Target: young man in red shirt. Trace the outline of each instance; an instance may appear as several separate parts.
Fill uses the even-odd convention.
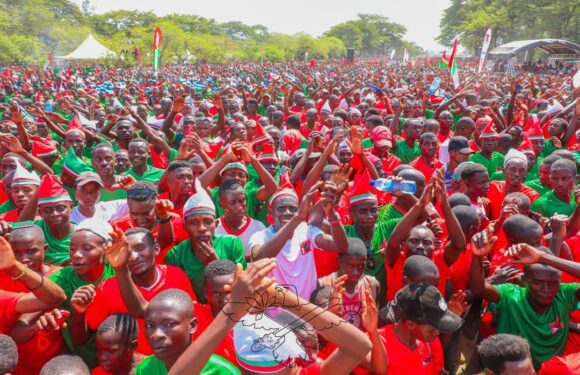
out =
[[[129,250],[125,265],[130,272],[134,284],[145,300],[149,301],[162,291],[172,288],[182,289],[195,301],[195,296],[188,279],[184,272],[177,267],[156,264],[155,258],[160,250],[153,236],[148,230],[141,228],[131,228],[125,233]],[[85,323],[72,328],[78,330],[90,330],[95,331],[110,314],[130,312],[137,320],[139,325],[139,333],[136,350],[140,353],[147,355],[153,354],[144,333],[143,311],[137,311],[124,301],[118,278],[114,277],[103,282],[97,287],[94,299],[86,313]]]
[[[421,151],[420,157],[411,162],[410,165],[412,166],[423,174],[426,182],[430,181],[431,177],[436,170],[444,166],[444,165],[436,156],[438,151],[439,143],[436,135],[432,133],[423,133],[419,139],[419,144]]]
[[[402,164],[402,161],[397,157],[391,154],[388,149],[392,147],[392,135],[389,129],[385,126],[378,126],[372,129],[370,137],[373,145],[371,153],[381,159],[382,169],[386,177],[393,175],[393,172],[396,167]]]

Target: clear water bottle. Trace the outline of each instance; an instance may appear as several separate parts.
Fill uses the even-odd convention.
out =
[[[388,179],[380,178],[382,179],[372,180],[370,185],[378,190],[385,191],[391,193],[414,194],[416,193],[416,182],[407,180],[397,181],[392,179]]]
[[[439,87],[441,82],[441,78],[437,77],[435,77],[430,86],[428,90],[429,95],[433,95],[437,90]]]

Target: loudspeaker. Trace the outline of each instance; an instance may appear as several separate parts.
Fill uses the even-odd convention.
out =
[[[355,49],[353,48],[348,48],[347,51],[347,60],[350,61],[354,61]]]

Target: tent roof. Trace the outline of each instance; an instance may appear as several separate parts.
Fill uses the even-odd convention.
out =
[[[115,57],[115,53],[107,48],[101,44],[90,34],[89,34],[83,43],[77,47],[74,51],[65,56],[61,56],[62,59],[69,60],[94,60],[102,58],[111,57]]]
[[[488,53],[492,57],[501,58],[510,57],[518,53],[528,50],[539,48],[550,54],[580,54],[580,45],[565,40],[553,39],[540,39],[536,40],[532,40],[514,41],[497,47]]]

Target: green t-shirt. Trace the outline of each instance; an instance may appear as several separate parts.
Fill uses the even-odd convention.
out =
[[[100,201],[104,202],[127,198],[127,191],[119,187],[120,188],[110,190],[108,187],[104,186],[102,190],[101,191]]]
[[[557,213],[566,215],[571,216],[576,208],[576,204],[577,205],[573,196],[569,204],[558,199],[555,195],[553,191],[549,191],[549,192],[543,195],[538,199],[532,203],[532,210],[537,212],[543,216],[548,218],[552,216]]]
[[[246,196],[246,212],[250,217],[254,218],[255,212],[257,208],[265,203],[267,207],[267,201],[261,202],[257,199],[256,194],[259,188],[256,182],[250,183],[252,181],[248,181],[244,187],[244,189]],[[219,204],[219,186],[215,186],[215,187],[211,189],[211,197],[216,209],[216,218],[220,218],[223,214],[223,210]]]
[[[555,356],[561,355],[566,344],[569,327],[570,313],[577,307],[576,290],[580,284],[574,283],[562,283],[558,292],[549,308],[542,314],[537,313],[531,306],[527,299],[528,289],[512,284],[504,284],[496,286],[500,296],[500,301],[496,304],[497,326],[497,333],[507,333],[521,336],[529,342],[531,350],[531,354],[534,367],[538,370],[542,363]]]
[[[0,205],[0,213],[2,213],[2,214],[13,210],[17,208],[12,204],[13,203],[9,200],[6,201]]]
[[[551,187],[542,185],[542,184],[539,179],[535,179],[537,180],[525,181],[524,184],[525,185],[533,189],[541,195],[539,196],[543,196],[546,194],[551,191]]]
[[[405,215],[402,213],[391,204],[386,204],[379,209],[378,220],[379,222],[391,220],[395,220],[398,222]]]
[[[469,156],[469,161],[475,162],[480,164],[486,168],[490,177],[494,175],[495,172],[502,170],[504,163],[504,156],[500,153],[496,152],[492,152],[491,158],[489,160],[481,154],[481,150]]]
[[[64,263],[70,260],[69,247],[73,232],[72,230],[66,237],[60,239],[56,239],[52,234],[49,228],[43,220],[35,220],[34,224],[38,225],[43,231],[45,238],[48,247],[45,253],[45,258],[44,262],[48,264],[62,265]]]
[[[191,242],[192,241],[188,239],[170,249],[165,258],[165,263],[169,265],[180,267],[187,274],[197,298],[200,303],[208,303],[205,294],[203,271],[204,272],[205,266],[193,253]],[[213,238],[213,247],[217,255],[221,259],[226,259],[242,264],[243,268],[246,269],[246,261],[244,255],[244,246],[238,237],[226,235],[215,235]]]
[[[257,199],[257,193],[261,186],[259,184],[256,180],[249,180],[245,186],[246,198],[246,213],[252,218],[261,221],[266,227],[270,225],[267,220],[268,208],[268,200],[261,201]]]
[[[538,157],[535,164],[529,169],[525,179],[524,181],[526,182],[533,181],[539,178],[539,167],[543,159],[544,158]]]
[[[547,157],[555,151],[559,149],[555,147],[555,146],[552,139],[547,139],[544,144],[544,147],[541,154],[539,155],[543,158]],[[567,147],[561,147],[565,149]]]
[[[369,249],[367,249],[375,266],[371,268],[367,266],[364,273],[374,277],[379,281],[381,288],[379,295],[379,305],[382,306],[386,303],[386,271],[384,263],[385,257],[381,252],[381,249],[385,244],[395,226],[398,221],[385,221],[381,222],[377,221],[375,225]],[[354,225],[344,225],[347,237],[362,238]]]
[[[78,288],[88,284],[76,274],[72,266],[66,266],[51,276],[50,279],[62,288],[67,296],[67,300],[60,308],[70,312],[71,316],[68,320],[68,326],[70,326],[73,319],[74,311],[70,303],[70,300],[73,294]],[[91,369],[99,365],[97,360],[95,334],[91,334],[87,342],[83,346],[78,346],[73,344],[69,328],[64,328],[61,332],[66,343],[69,349],[72,353],[80,356]],[[96,287],[100,282],[115,276],[114,270],[105,262],[103,273],[99,279],[92,284]]]
[[[421,155],[421,151],[418,142],[415,142],[414,146],[410,147],[406,144],[405,140],[395,140],[397,150],[391,149],[390,153],[399,158],[404,164],[408,164]]]
[[[212,355],[200,373],[200,375],[237,375],[241,374],[238,368],[237,368],[230,362],[218,355],[212,354]],[[135,369],[135,375],[163,375],[168,374],[168,370],[163,361],[158,359],[153,355],[147,357],[140,362]]]
[[[163,169],[159,169],[154,167],[148,166],[148,169],[140,176],[135,173],[132,167],[123,175],[130,175],[134,177],[136,181],[146,181],[154,183],[158,183],[163,175],[164,171]]]

